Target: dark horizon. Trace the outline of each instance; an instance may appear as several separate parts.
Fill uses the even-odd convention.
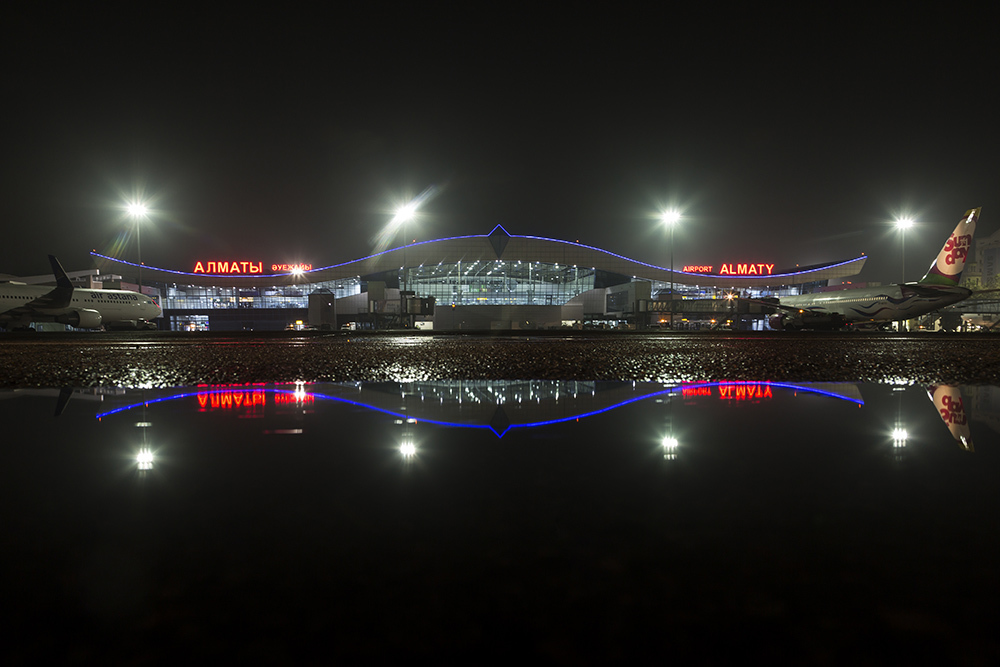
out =
[[[76,7],[54,18],[27,7],[12,12],[5,70],[13,119],[5,125],[6,240],[0,249],[0,274],[33,275],[48,272],[47,254],[56,254],[68,271],[90,267],[90,250],[136,261],[135,231],[122,214],[123,201],[142,193],[154,210],[142,233],[142,261],[148,265],[185,270],[198,259],[222,257],[323,265],[371,255],[396,203],[432,190],[406,238],[424,240],[489,232],[497,224],[514,233],[577,241],[662,267],[669,263],[669,235],[654,218],[669,205],[685,212],[674,236],[675,264],[765,261],[784,267],[870,256],[859,281],[897,282],[902,250],[891,220],[901,212],[919,221],[905,236],[907,280],[920,278],[965,209],[984,207],[977,240],[1000,228],[993,220],[998,141],[993,118],[998,97],[992,40],[970,14],[943,16],[932,10],[866,10],[863,17],[835,13],[833,8],[705,13],[603,9],[595,13],[497,6],[486,21],[480,12],[434,4],[417,13],[388,4],[281,16],[269,12],[114,15],[110,11]]]

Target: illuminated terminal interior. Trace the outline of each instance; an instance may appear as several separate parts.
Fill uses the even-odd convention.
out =
[[[763,298],[809,291],[857,274],[864,265],[865,257],[787,271],[775,270],[773,264],[722,264],[715,274],[712,267],[680,267],[673,271],[582,244],[530,236],[513,236],[499,226],[489,234],[421,242],[352,261],[315,269],[306,266],[266,265],[261,261],[195,261],[191,272],[143,266],[143,290],[159,299],[165,314],[160,328],[217,330],[305,328],[332,329],[545,329],[567,327],[657,327],[669,322],[679,328],[703,328],[737,320],[740,328],[763,328],[765,316],[743,301],[743,314],[725,296],[731,293]],[[93,253],[104,280],[118,275],[124,289],[137,277],[137,264]],[[264,268],[293,270],[265,273]]]

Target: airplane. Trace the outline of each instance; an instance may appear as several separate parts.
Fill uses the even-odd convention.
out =
[[[136,292],[124,290],[74,288],[66,273],[56,257],[48,255],[56,281],[56,287],[29,285],[12,281],[0,284],[0,325],[7,329],[28,329],[32,322],[54,322],[86,329],[95,329],[100,327],[130,329],[156,328],[151,321],[162,315],[162,310],[150,297]]]
[[[839,291],[780,297],[777,302],[753,300],[783,311],[772,315],[769,320],[771,329],[796,331],[803,329],[839,329],[846,326],[912,319],[966,299],[973,294],[972,290],[958,285],[970,251],[973,235],[982,207],[967,210],[925,275],[918,281],[879,287],[847,289]]]

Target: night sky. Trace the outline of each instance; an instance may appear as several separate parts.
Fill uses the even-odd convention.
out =
[[[136,260],[135,238],[122,214],[121,202],[141,192],[155,209],[141,235],[145,264],[189,271],[197,259],[243,259],[322,266],[369,255],[395,204],[428,190],[433,192],[406,236],[422,240],[487,232],[500,223],[510,232],[577,241],[664,266],[669,263],[668,234],[656,223],[657,211],[672,204],[685,212],[675,235],[675,264],[762,260],[786,267],[870,255],[860,280],[891,282],[900,278],[900,242],[890,221],[902,210],[920,221],[906,236],[907,280],[919,279],[965,209],[984,206],[977,238],[1000,230],[997,30],[987,11],[950,3],[919,10],[909,3],[891,11],[841,3],[785,11],[712,5],[701,12],[594,4],[345,4],[313,9],[251,9],[178,14],[171,5],[138,5],[129,12],[33,5],[4,11],[3,230],[0,272],[18,275],[45,273],[51,252],[71,271],[90,267],[90,249]]]

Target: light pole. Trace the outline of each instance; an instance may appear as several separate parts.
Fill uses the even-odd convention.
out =
[[[403,278],[400,303],[402,310],[401,317],[404,317],[407,324],[409,324],[409,317],[407,313],[407,273],[406,252],[407,240],[405,235],[406,223],[414,218],[419,202],[415,200],[408,203],[397,209],[393,218],[391,224],[400,226],[403,231]]]
[[[401,226],[403,232],[403,290],[406,291],[406,282],[407,278],[406,271],[406,249],[407,241],[405,233],[406,227],[406,223],[413,219],[416,213],[417,205],[415,202],[411,202],[398,208],[391,223]]]
[[[675,225],[681,218],[680,213],[674,210],[669,210],[661,213],[661,222],[669,226],[670,232],[670,289],[669,293],[670,309],[670,316],[668,328],[673,329],[674,313],[674,308],[673,304],[674,296],[674,272],[673,253],[674,249],[673,236]]]
[[[141,227],[142,221],[146,218],[148,211],[147,206],[140,202],[129,202],[126,207],[129,217],[135,222],[137,235],[138,269],[138,291],[142,295],[142,271],[141,248]]]
[[[912,219],[908,218],[900,218],[896,220],[896,226],[900,233],[901,247],[901,290],[905,280],[905,231],[914,224]],[[897,327],[900,332],[905,331],[907,328],[905,320],[899,322]]]
[[[902,218],[896,220],[896,226],[900,233],[901,245],[901,264],[902,268],[901,279],[901,283],[905,283],[905,231],[914,224],[913,220],[909,218]]]

